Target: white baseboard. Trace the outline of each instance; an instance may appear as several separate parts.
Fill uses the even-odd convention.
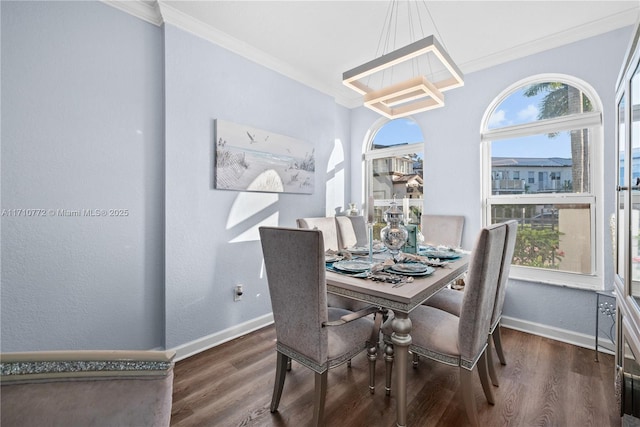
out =
[[[273,314],[270,313],[265,315],[227,329],[176,347],[172,348],[176,353],[175,362],[179,361],[216,346],[269,325],[273,323]],[[501,322],[502,327],[512,329],[590,349],[594,349],[595,342],[593,336],[520,319],[503,316]],[[605,348],[599,348],[599,351],[604,353],[613,354],[613,352]]]
[[[227,329],[170,349],[176,351],[176,355],[174,361],[179,361],[211,348],[259,329],[271,324],[274,322],[273,313],[268,314],[234,326]]]
[[[595,340],[593,335],[584,334],[533,322],[506,316],[502,316],[501,323],[503,327],[520,331],[574,345],[591,349],[595,349]],[[608,354],[615,354],[606,348],[599,348],[599,351]]]

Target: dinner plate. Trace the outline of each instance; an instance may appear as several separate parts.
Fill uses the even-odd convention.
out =
[[[427,266],[427,270],[420,272],[413,272],[405,271],[401,272],[390,268],[386,269],[391,271],[390,272],[407,276],[427,276],[432,274],[435,270],[435,268]]]
[[[370,269],[372,265],[369,261],[355,260],[343,260],[333,264],[333,268],[343,271],[352,272],[362,272]]]
[[[348,251],[353,254],[359,255],[368,254],[369,252],[369,248],[360,246],[361,247],[355,247],[347,248],[347,252]],[[376,248],[374,247],[372,251],[374,253],[379,253],[384,251],[384,248]]]
[[[399,263],[391,266],[390,269],[397,272],[402,273],[423,273],[429,269],[430,267],[424,264],[420,263]]]
[[[449,259],[456,259],[461,257],[461,254],[451,251],[428,250],[420,251],[419,250],[418,255],[422,256],[426,256],[430,258]]]

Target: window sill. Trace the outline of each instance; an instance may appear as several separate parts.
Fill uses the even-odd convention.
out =
[[[523,281],[535,283],[573,288],[577,289],[599,291],[604,289],[604,285],[603,278],[596,274],[592,275],[555,271],[541,269],[537,268],[527,267],[512,266],[510,272],[509,278],[513,280]]]

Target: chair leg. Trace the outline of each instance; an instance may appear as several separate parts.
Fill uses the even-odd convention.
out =
[[[388,397],[391,391],[391,385],[392,373],[394,358],[394,349],[392,344],[386,344],[385,349],[385,392]]]
[[[326,370],[322,373],[315,373],[315,384],[314,407],[314,412],[313,425],[318,427],[324,425],[324,410],[327,387],[328,370]]]
[[[276,372],[273,395],[270,409],[272,413],[277,411],[282,393],[285,380],[287,367],[290,363],[291,359],[287,356],[277,351],[277,361]]]
[[[479,421],[477,416],[477,412],[474,394],[473,391],[473,385],[472,381],[473,371],[468,370],[464,368],[460,367],[459,370],[460,382],[460,386],[468,418],[472,425],[476,427],[479,427]]]
[[[372,331],[371,342],[378,346],[380,341],[380,331],[382,323],[383,320],[386,314],[386,311],[379,311],[375,313],[374,318],[374,327]]]
[[[489,337],[486,352],[487,358],[488,372],[491,379],[492,384],[498,388],[499,384],[493,358],[492,338],[490,334]]]
[[[374,395],[375,389],[375,367],[377,356],[377,343],[371,343],[367,349],[369,362],[369,375],[370,373],[369,385],[370,393]]]
[[[491,405],[495,405],[495,399],[493,393],[492,387],[490,386],[489,379],[487,363],[487,351],[485,350],[480,357],[476,366],[480,379],[486,399]]]
[[[501,341],[501,332],[500,334],[501,327],[500,322],[499,322],[491,335],[492,335],[496,350],[499,360],[502,365],[507,365]]]

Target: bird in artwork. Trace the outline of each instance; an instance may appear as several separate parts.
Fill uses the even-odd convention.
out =
[[[258,141],[255,141],[255,135],[251,135],[248,131],[246,132],[250,140],[250,143],[255,143]]]

